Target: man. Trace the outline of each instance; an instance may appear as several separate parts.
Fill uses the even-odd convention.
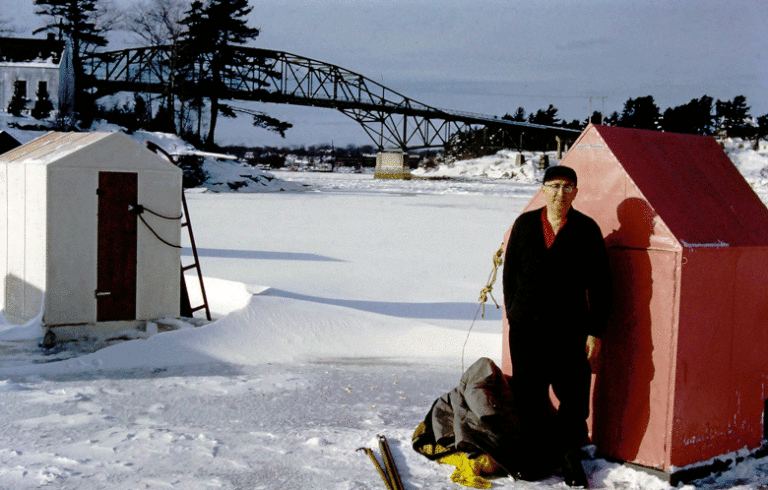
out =
[[[542,447],[545,415],[551,410],[549,395],[550,385],[559,402],[557,413],[559,437],[563,445],[561,454],[565,454],[563,469],[567,484],[585,486],[587,482],[581,464],[580,449],[587,437],[591,375],[589,360],[596,356],[600,348],[600,338],[605,330],[609,314],[611,281],[606,249],[601,230],[594,220],[572,208],[572,204],[578,192],[576,172],[569,167],[555,166],[547,169],[543,181],[542,192],[546,200],[545,207],[524,213],[518,217],[512,228],[505,255],[503,277],[504,300],[509,326],[510,349],[513,371],[513,391],[524,431],[522,435],[531,449],[522,465],[534,477],[544,476],[536,471],[553,448]]]

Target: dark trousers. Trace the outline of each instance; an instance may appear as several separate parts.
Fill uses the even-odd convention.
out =
[[[535,448],[538,442],[547,439],[541,437],[542,433],[555,430],[556,439],[562,443],[561,450],[566,451],[581,447],[587,436],[587,428],[586,421],[589,415],[591,376],[591,367],[582,349],[572,349],[569,354],[562,352],[535,352],[529,351],[516,353],[512,351],[513,372],[512,381],[514,398],[516,403],[524,436]],[[551,417],[552,406],[549,393],[550,385],[559,403],[556,415]],[[546,453],[552,448],[540,448]],[[542,427],[554,423],[555,427]]]

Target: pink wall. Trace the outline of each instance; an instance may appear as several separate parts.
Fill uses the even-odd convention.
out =
[[[768,274],[768,248],[717,247],[686,249],[682,270],[683,285],[680,311],[678,369],[674,392],[675,398],[671,463],[676,466],[683,466],[746,447],[757,448],[761,442],[766,387],[768,332],[768,304],[766,300],[766,278]]]

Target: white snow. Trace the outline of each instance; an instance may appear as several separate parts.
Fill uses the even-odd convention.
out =
[[[495,179],[512,179],[518,182],[533,183],[539,182],[543,171],[539,169],[540,156],[544,155],[540,152],[501,150],[495,154],[466,160],[452,161],[441,165],[433,169],[414,169],[413,175],[424,177],[476,178],[483,177]],[[555,165],[558,161],[556,152],[547,152],[548,161],[550,165]]]
[[[407,489],[453,489],[451,469],[432,462],[410,449],[411,434],[437,397],[456,386],[463,368],[482,355],[501,361],[500,313],[491,302],[464,344],[503,233],[536,190],[535,177],[492,179],[499,169],[519,170],[512,153],[472,163],[455,162],[462,180],[375,181],[370,174],[273,172],[265,174],[290,192],[187,192],[187,199],[214,319],[212,323],[159,319],[128,341],[116,342],[103,339],[92,346],[64,345],[48,353],[38,348],[39,319],[24,326],[0,325],[0,488],[113,489],[375,489],[384,487],[370,460],[357,447],[377,448],[376,434],[386,435]],[[599,459],[588,462],[593,486],[628,489],[668,489],[670,485],[648,474]],[[761,489],[768,485],[768,459],[746,461],[722,475],[683,488]],[[768,166],[767,154],[735,149],[731,156],[762,197],[768,187],[760,175]],[[494,488],[534,489],[565,488],[559,477],[539,482],[517,482],[509,478],[494,479]],[[179,142],[161,135],[150,136],[169,151],[184,150]],[[433,171],[447,176],[450,168]],[[188,247],[182,259],[191,260]],[[186,278],[194,289],[194,275]]]

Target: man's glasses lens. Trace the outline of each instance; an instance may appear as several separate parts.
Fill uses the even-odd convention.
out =
[[[575,189],[576,188],[572,185],[568,184],[564,185],[550,184],[545,184],[546,187],[548,187],[556,192],[561,190],[565,193],[568,194],[572,193]]]

